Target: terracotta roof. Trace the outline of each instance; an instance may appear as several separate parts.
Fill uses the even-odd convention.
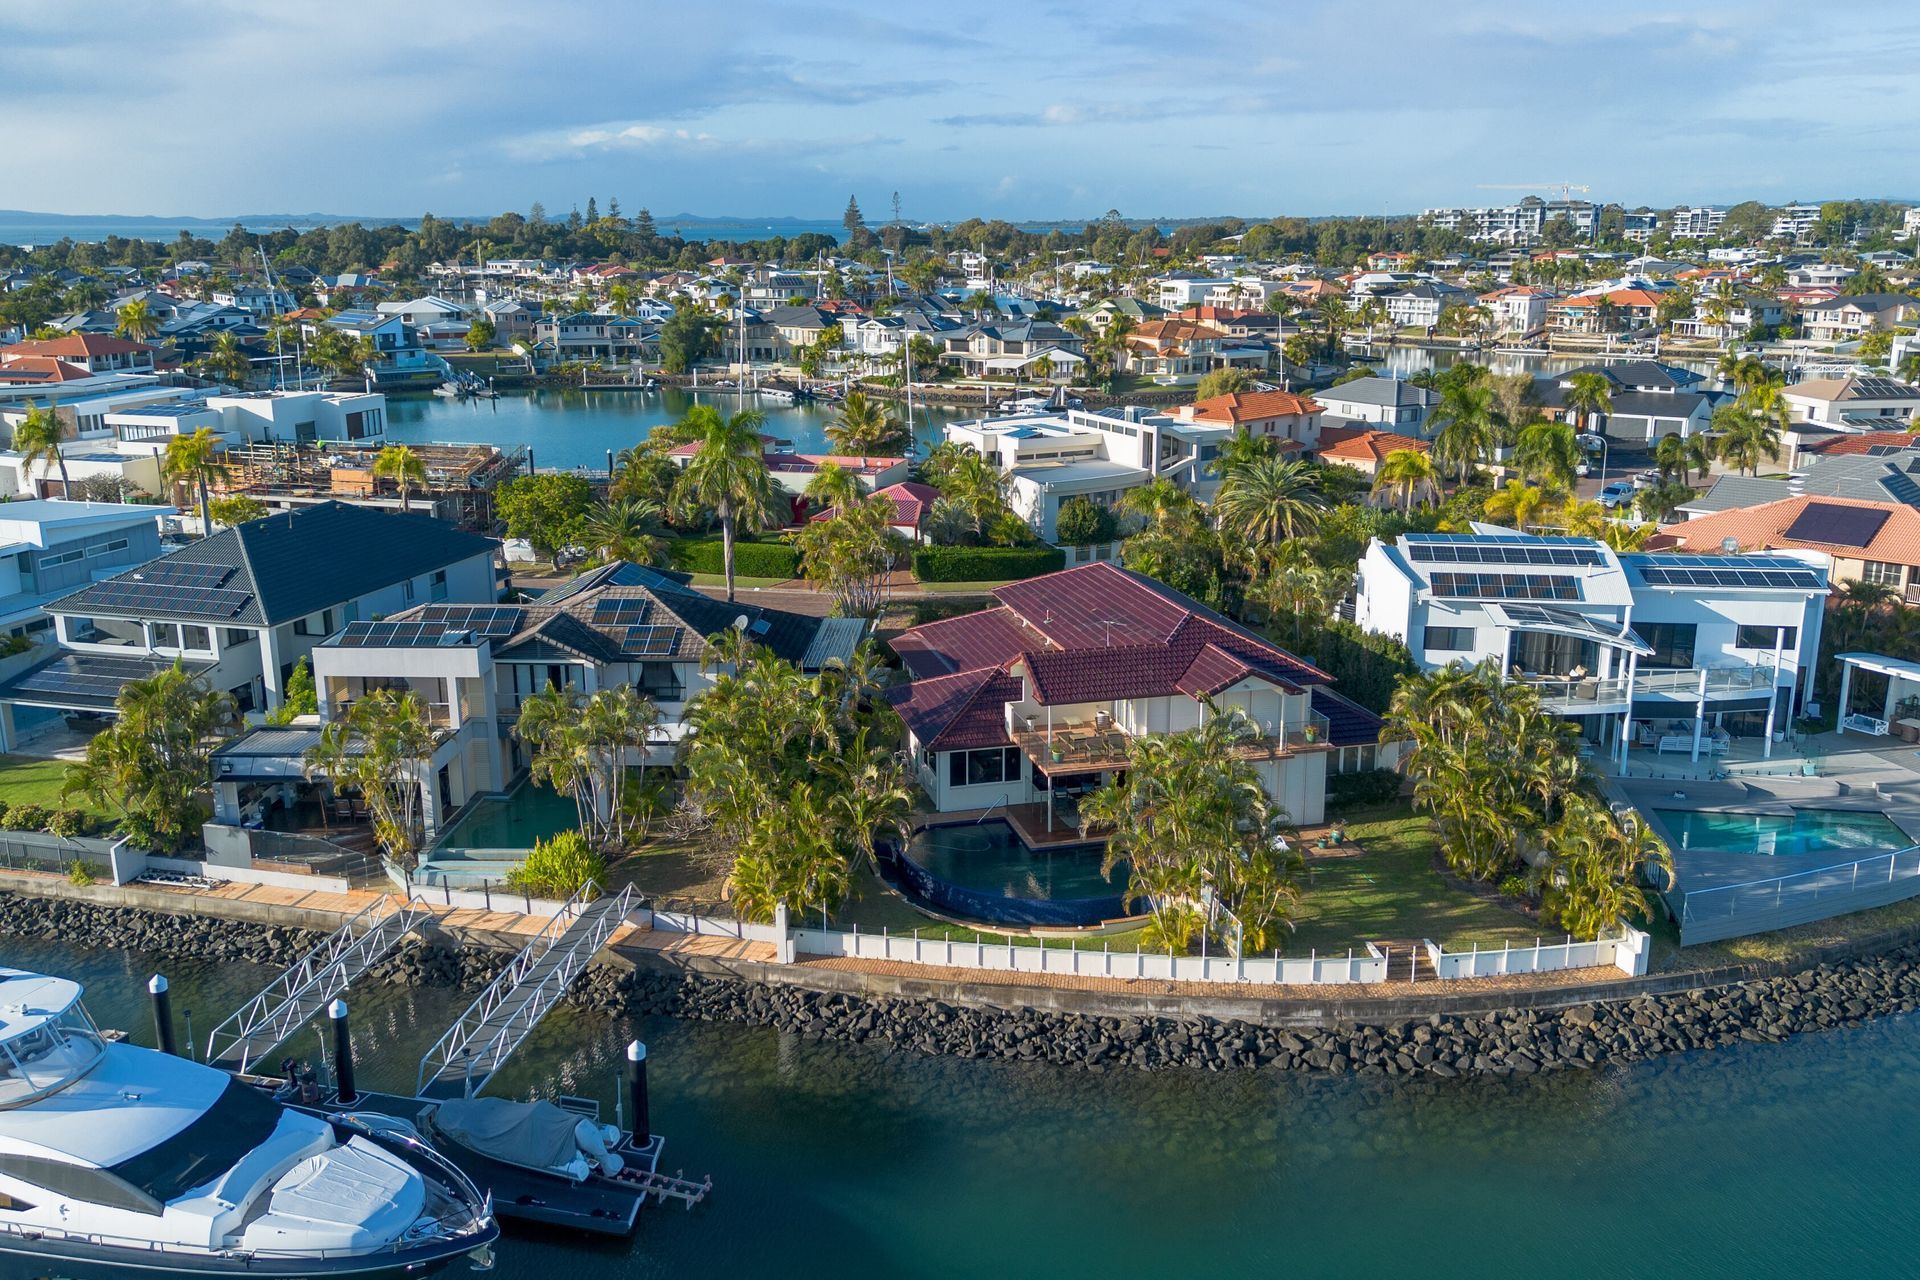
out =
[[[1193,420],[1226,422],[1235,424],[1282,416],[1315,414],[1324,410],[1321,405],[1309,397],[1286,391],[1255,391],[1230,393],[1201,400],[1190,406]]]
[[[936,488],[915,482],[902,482],[878,490],[871,496],[890,503],[894,508],[893,525],[911,526],[917,530],[931,507],[942,496]],[[829,519],[835,514],[836,508],[829,507],[813,516],[814,521]]]
[[[1146,322],[1132,331],[1129,338],[1152,342],[1173,342],[1228,339],[1230,335],[1215,326],[1199,322],[1176,319],[1160,319]]]
[[[17,356],[0,363],[0,383],[56,383],[87,379],[97,376],[86,368],[50,357],[38,356]]]
[[[1880,431],[1813,439],[1801,445],[1801,451],[1828,457],[1862,455],[1889,449],[1898,450],[1920,448],[1920,436],[1907,431]]]
[[[1031,645],[1045,642],[1041,638],[1024,634],[1019,618],[1011,609],[1001,607],[924,624],[895,637],[890,643],[910,674],[918,679],[1002,666]]]
[[[96,333],[79,333],[56,339],[45,339],[25,341],[0,349],[0,356],[48,356],[60,358],[93,357],[156,351],[154,347],[147,344]]]
[[[1316,451],[1320,457],[1381,462],[1391,453],[1403,450],[1430,451],[1430,443],[1393,432],[1370,428],[1331,427],[1322,429]]]
[[[1252,668],[1214,644],[1208,643],[1202,647],[1174,685],[1177,690],[1192,697],[1212,696],[1255,673]]]
[[[1676,546],[1687,551],[1719,553],[1725,539],[1732,538],[1741,550],[1812,549],[1843,557],[1920,566],[1920,511],[1904,504],[1820,496],[1801,496],[1705,515],[1677,524],[1662,527],[1661,532],[1677,539]],[[1812,503],[1827,506],[1862,508],[1886,512],[1887,517],[1865,546],[1832,544],[1785,537],[1785,533]]]

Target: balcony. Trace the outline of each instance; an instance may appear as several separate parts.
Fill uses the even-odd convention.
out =
[[[1050,728],[1040,724],[1030,729],[1016,725],[1010,737],[1042,774],[1053,775],[1122,768],[1128,764],[1128,749],[1133,736],[1104,717],[1092,722],[1056,723]],[[1308,711],[1303,720],[1287,724],[1238,744],[1231,753],[1238,758],[1254,761],[1280,759],[1306,751],[1329,748],[1329,720],[1321,713]]]
[[[1698,699],[1704,674],[1708,701],[1733,697],[1764,696],[1774,682],[1774,673],[1769,667],[1739,666],[1640,671],[1630,685],[1626,678],[1561,675],[1524,675],[1519,680],[1540,692],[1544,708],[1558,714],[1588,714],[1625,711],[1630,698],[1691,702]]]

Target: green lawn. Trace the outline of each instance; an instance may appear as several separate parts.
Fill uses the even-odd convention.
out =
[[[792,580],[784,578],[764,577],[750,577],[737,575],[734,579],[736,590],[776,586]],[[708,587],[725,587],[725,575],[696,573],[692,575],[692,585]]]
[[[943,582],[923,582],[919,584],[922,590],[930,594],[945,595],[984,594],[1017,580],[982,580],[977,581]]]
[[[1535,921],[1445,882],[1433,864],[1437,841],[1424,819],[1414,816],[1405,804],[1396,804],[1349,814],[1348,836],[1363,852],[1350,857],[1311,857],[1295,938],[1284,950],[1295,955],[1310,950],[1341,952],[1369,941],[1427,939],[1450,948],[1530,943],[1543,931]]]
[[[76,797],[63,799],[60,792],[69,766],[67,760],[0,754],[0,802],[7,805],[34,804],[50,809],[79,808],[108,819],[118,816],[111,811]]]

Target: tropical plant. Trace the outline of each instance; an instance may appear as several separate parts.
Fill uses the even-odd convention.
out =
[[[387,478],[398,486],[403,514],[410,509],[410,493],[415,484],[424,487],[427,481],[425,462],[406,444],[391,444],[383,448],[372,465],[371,474],[377,480]]]
[[[1255,379],[1252,373],[1242,367],[1225,367],[1208,372],[1201,378],[1194,391],[1196,401],[1202,401],[1219,396],[1250,391],[1254,389]]]
[[[1425,502],[1437,497],[1439,490],[1439,471],[1427,450],[1399,449],[1390,452],[1376,469],[1371,491],[1376,495],[1397,495],[1404,511],[1410,513],[1416,501]]]
[[[814,511],[825,512],[859,501],[863,493],[858,480],[853,472],[829,461],[819,466],[805,488],[804,493]]]
[[[1271,454],[1226,466],[1213,506],[1217,522],[1224,528],[1230,526],[1257,543],[1275,543],[1307,534],[1328,505],[1321,488],[1317,468],[1302,459],[1286,460]]]
[[[197,495],[203,537],[212,534],[210,507],[210,485],[227,477],[229,469],[220,456],[224,442],[210,427],[202,427],[187,435],[177,435],[169,439],[161,463],[161,475],[169,482],[188,485]]]
[[[1613,407],[1610,395],[1611,383],[1604,374],[1587,372],[1573,374],[1569,379],[1566,401],[1575,427],[1579,432],[1604,431],[1604,421],[1596,425],[1592,419],[1612,414]]]
[[[363,798],[373,818],[374,836],[388,860],[405,872],[415,869],[426,839],[425,818],[431,792],[431,763],[438,739],[426,707],[414,693],[379,687],[350,702],[345,713],[322,726],[319,740],[302,759],[308,777],[326,777],[336,795],[357,792]]]
[[[1253,765],[1239,752],[1260,736],[1260,730],[1238,708],[1222,708],[1204,699],[1201,726],[1178,733],[1141,735],[1128,741],[1128,766],[1081,802],[1082,829],[1110,831],[1101,873],[1110,877],[1122,862],[1130,868],[1125,902],[1146,904],[1151,916],[1145,944],[1184,953],[1205,933],[1220,937],[1239,953],[1271,949],[1291,926],[1291,916],[1299,900],[1300,856],[1280,834],[1286,815],[1268,796]]]
[[[215,336],[207,352],[198,362],[199,369],[205,374],[219,381],[237,386],[244,386],[251,369],[250,357],[232,332],[223,332]]]
[[[837,453],[859,456],[878,455],[901,451],[906,442],[904,424],[883,402],[870,397],[863,391],[855,389],[847,393],[836,416],[825,428],[825,434]]]
[[[697,425],[700,448],[687,464],[676,487],[675,499],[683,506],[711,510],[721,525],[726,599],[735,600],[735,540],[740,527],[757,532],[774,519],[776,496],[760,433],[765,417],[756,411],[744,410],[725,418],[709,406],[699,405],[688,411],[686,422]]]
[[[574,800],[580,830],[595,847],[619,845],[628,834],[626,824],[633,815],[625,797],[633,768],[644,767],[646,752],[661,719],[657,706],[629,683],[587,694],[572,687],[553,686],[523,699],[514,734],[531,750],[531,778]]]
[[[1554,496],[1542,487],[1515,480],[1509,480],[1485,499],[1483,510],[1488,519],[1508,526],[1518,531],[1525,531],[1553,504]]]
[[[1566,492],[1572,489],[1585,456],[1579,444],[1575,428],[1565,423],[1542,419],[1521,428],[1516,440],[1514,462],[1524,477],[1554,491]]]
[[[505,523],[508,536],[526,540],[539,555],[553,562],[562,552],[579,545],[584,538],[585,524],[593,504],[593,489],[586,479],[576,474],[554,472],[518,476],[502,485],[496,492],[496,512]]]
[[[64,428],[54,411],[30,403],[26,414],[13,430],[13,449],[20,454],[24,471],[30,476],[36,467],[43,472],[49,468],[57,470],[61,479],[62,496],[71,496],[71,484],[62,446]]]
[[[1777,423],[1748,405],[1738,402],[1715,409],[1711,423],[1717,438],[1716,452],[1719,458],[1738,470],[1757,476],[1762,460],[1779,461],[1781,434]]]
[[[1010,478],[969,447],[960,446],[940,475],[938,483],[945,500],[964,513],[975,539],[985,540],[990,530],[1002,526],[1012,515],[1008,500]]]
[[[1439,426],[1433,440],[1433,453],[1437,465],[1454,468],[1462,484],[1477,464],[1490,458],[1506,427],[1497,390],[1485,377],[1475,379],[1451,381],[1443,389],[1431,419]]]
[[[175,853],[196,838],[212,806],[203,798],[211,775],[211,753],[239,722],[232,696],[211,688],[202,677],[188,673],[177,659],[173,667],[123,686],[115,700],[116,716],[109,726],[89,740],[83,760],[68,769],[61,796],[76,795],[119,814],[119,826],[135,847],[162,854]]]
[[[318,714],[318,695],[310,659],[303,655],[296,663],[287,680],[280,705],[267,713],[266,719],[269,724],[289,725],[299,716]]]
[[[658,563],[665,556],[667,541],[660,531],[665,512],[658,502],[642,497],[615,497],[601,504],[588,513],[582,526],[582,534],[589,556],[603,562],[620,560],[642,565]]]
[[[530,895],[563,902],[577,895],[584,901],[598,897],[605,887],[608,866],[604,858],[579,831],[562,831],[549,838],[537,838],[523,861],[506,874],[509,887]]]
[[[130,340],[144,342],[157,332],[158,321],[150,304],[142,299],[134,299],[120,305],[115,312],[117,335]]]
[[[216,524],[230,527],[267,516],[269,509],[264,502],[245,494],[234,494],[212,501],[209,508],[209,515]]]

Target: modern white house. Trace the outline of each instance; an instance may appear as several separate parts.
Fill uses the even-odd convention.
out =
[[[154,559],[161,551],[159,522],[175,510],[168,506],[50,500],[26,500],[0,503],[0,632],[9,635],[39,635],[54,626],[44,609],[45,604],[93,581]]]
[[[1734,735],[1770,740],[1804,704],[1819,646],[1828,582],[1828,557],[1812,550],[1745,555],[1620,554],[1595,539],[1533,536],[1478,524],[1472,533],[1409,534],[1370,543],[1360,562],[1355,623],[1404,642],[1424,670],[1491,660],[1510,678],[1538,687],[1549,710],[1577,721],[1590,748],[1623,766],[1632,748],[1699,755],[1723,751]]]
[[[1437,392],[1400,379],[1374,376],[1356,379],[1314,392],[1314,399],[1322,405],[1329,425],[1337,421],[1356,422],[1384,426],[1407,436],[1424,437],[1427,433],[1427,420],[1439,397]]]
[[[242,711],[278,707],[294,665],[326,637],[352,621],[385,616],[428,601],[492,602],[499,595],[494,560],[498,543],[429,516],[393,514],[331,501],[247,522],[48,602],[44,609],[56,621],[58,646],[45,661],[0,684],[0,750],[12,740],[11,708],[19,704],[85,714],[111,714],[121,687],[180,662],[215,689],[230,692]]]
[[[1375,767],[1379,718],[1334,693],[1327,674],[1166,585],[1106,562],[1095,562],[995,589],[996,608],[917,626],[892,640],[912,681],[887,694],[904,721],[920,785],[936,812],[1042,806],[1035,825],[1073,824],[1059,801],[1095,787],[1127,763],[1127,744],[1136,737],[1197,727],[1211,706],[1242,710],[1258,732],[1243,748],[1266,790],[1296,824],[1323,820],[1327,774]]]

